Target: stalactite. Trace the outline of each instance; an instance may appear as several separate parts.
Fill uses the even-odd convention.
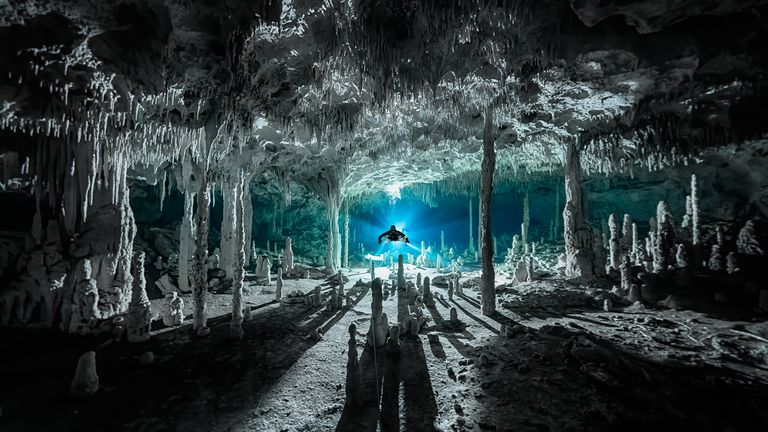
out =
[[[159,184],[159,209],[162,213],[163,210],[164,202],[166,195],[168,186],[167,185],[168,180],[167,171],[163,170],[163,175],[161,180]]]
[[[232,197],[234,204],[234,228],[233,247],[235,251],[234,255],[233,270],[233,286],[232,312],[230,324],[230,337],[236,339],[243,339],[243,334],[242,323],[244,318],[243,315],[243,289],[245,257],[245,230],[244,209],[244,178],[242,172],[239,172],[236,181]]]
[[[483,141],[483,157],[481,165],[481,206],[482,246],[481,283],[482,305],[481,310],[484,315],[489,316],[495,312],[496,302],[495,275],[493,261],[493,235],[491,229],[491,199],[493,192],[493,180],[496,163],[496,153],[495,148],[492,109],[488,108],[485,115],[485,123]]]
[[[206,172],[201,180],[201,184],[200,189],[197,195],[197,211],[195,217],[195,223],[197,231],[197,235],[195,243],[194,264],[193,272],[194,278],[193,284],[194,316],[194,328],[198,336],[204,336],[209,334],[210,330],[207,326],[207,305],[208,283],[207,278],[208,226],[210,207],[210,189]]]

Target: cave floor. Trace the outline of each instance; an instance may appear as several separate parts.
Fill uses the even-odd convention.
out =
[[[597,307],[589,289],[557,279],[528,282],[507,290],[499,296],[505,302],[492,317],[481,316],[477,289],[465,288],[465,295],[449,300],[443,287],[433,285],[436,307],[425,309],[428,320],[418,337],[401,337],[399,358],[365,347],[371,296],[368,284],[352,288],[353,282],[371,280],[364,268],[348,271],[347,292],[354,297],[354,307],[333,311],[302,305],[279,305],[257,287],[249,286],[251,305],[258,305],[251,321],[244,323],[245,339],[237,341],[228,339],[227,294],[212,295],[211,335],[205,338],[192,337],[187,321],[180,328],[159,330],[150,341],[138,344],[114,343],[102,339],[74,338],[43,331],[0,330],[0,430],[7,431],[226,431],[427,430],[572,431],[642,430],[764,430],[768,422],[768,325],[763,321],[727,320],[694,312],[632,306],[608,313]],[[68,387],[79,355],[92,348],[96,351],[101,390],[90,398],[69,398]],[[356,324],[361,385],[355,398],[345,398],[348,329],[350,323]],[[391,324],[402,320],[407,310],[403,294],[385,299],[383,308]],[[319,281],[286,281],[286,292],[315,286]],[[146,351],[153,351],[156,362],[142,367],[137,358]],[[446,322],[453,306],[463,324],[459,329]],[[501,326],[518,324],[514,336],[500,336]],[[315,327],[324,335],[318,342],[307,336]],[[376,276],[387,278],[390,271],[380,267]],[[415,279],[416,269],[408,266],[407,277]],[[434,270],[419,270],[426,276],[435,276]],[[478,276],[470,271],[465,280]]]

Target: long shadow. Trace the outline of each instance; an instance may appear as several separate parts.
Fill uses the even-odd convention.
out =
[[[212,430],[231,419],[244,417],[255,407],[262,394],[314,344],[295,332],[290,325],[297,317],[297,312],[276,308],[267,308],[243,325],[245,335],[243,340],[229,340],[229,322],[211,321],[211,334],[205,338],[191,338],[186,333],[175,338],[153,338],[146,342],[134,344],[115,343],[100,347],[86,339],[71,338],[75,343],[65,342],[68,338],[56,333],[50,337],[56,343],[45,343],[46,334],[22,332],[11,346],[2,347],[3,355],[0,359],[0,401],[3,406],[2,431],[153,430]],[[73,375],[78,356],[86,351],[95,349],[101,388],[94,397],[76,399],[68,396],[68,385]],[[154,352],[155,364],[141,366],[138,361],[139,355],[149,351]],[[46,406],[46,416],[36,415],[38,406]],[[10,340],[4,337],[2,345]]]
[[[492,326],[472,313],[469,312],[469,311],[454,300],[453,299],[452,303],[465,314],[491,331],[495,334],[499,335],[499,331]]]
[[[463,294],[461,294],[457,296],[461,298],[464,300],[468,303],[477,308],[477,309],[481,309],[481,307],[480,303],[473,299]]]
[[[427,365],[422,343],[420,337],[404,337],[401,342],[400,373],[399,375],[403,389],[403,403],[405,414],[404,429],[409,431],[434,430],[434,422],[437,416],[437,407]],[[398,298],[398,322],[404,322],[409,315],[408,310],[408,296],[400,294]]]
[[[347,396],[340,420],[336,428],[337,432],[376,431],[379,417],[379,393],[382,386],[382,380],[385,373],[384,366],[387,358],[383,349],[375,349],[366,345],[359,359],[358,368],[358,385],[353,397]]]
[[[400,430],[399,406],[400,370],[400,365],[399,354],[388,353],[385,363],[382,387],[380,420],[381,430],[387,432],[396,432]]]
[[[301,329],[305,331],[309,331],[316,328],[323,334],[326,332],[342,319],[352,308],[342,307],[341,309],[334,311],[327,311],[323,305],[321,308],[306,307],[308,311],[317,311],[316,315],[308,322],[302,325]],[[367,287],[359,293],[353,301],[353,307],[357,305],[365,296],[371,288]]]

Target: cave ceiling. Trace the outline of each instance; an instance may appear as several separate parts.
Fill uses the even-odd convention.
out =
[[[254,175],[268,172],[303,183],[335,183],[346,197],[380,191],[393,181],[403,185],[442,181],[475,183],[480,165],[484,112],[493,110],[499,174],[524,181],[561,170],[567,141],[580,143],[584,170],[594,174],[623,172],[638,167],[657,169],[683,163],[719,146],[765,137],[766,127],[758,108],[767,106],[766,87],[768,32],[768,0],[692,0],[654,1],[584,0],[558,1],[416,0],[154,1],[0,1],[0,136],[4,146],[22,152],[31,141],[71,147],[85,143],[147,176],[191,156],[216,178],[240,166]]]

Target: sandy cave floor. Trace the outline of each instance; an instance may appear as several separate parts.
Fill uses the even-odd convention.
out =
[[[147,431],[375,431],[380,417],[380,430],[488,430],[511,431],[706,430],[716,431],[759,430],[768,423],[768,323],[760,321],[725,320],[690,311],[655,310],[633,305],[620,312],[606,312],[598,308],[591,290],[555,278],[525,283],[499,296],[506,302],[493,317],[481,316],[477,289],[465,289],[465,295],[448,300],[445,288],[433,285],[436,306],[425,311],[428,321],[417,338],[402,336],[400,359],[364,346],[370,313],[370,276],[363,268],[345,272],[350,281],[345,286],[354,299],[354,308],[332,312],[304,305],[277,305],[269,288],[248,285],[246,300],[255,307],[253,320],[244,324],[245,340],[228,340],[230,294],[211,295],[211,335],[206,338],[191,337],[189,320],[180,328],[158,330],[150,341],[141,344],[111,343],[101,339],[66,338],[43,331],[0,330],[1,431],[73,431],[96,430]],[[97,396],[83,399],[69,398],[68,388],[79,354],[95,347],[101,387]],[[356,323],[361,385],[354,400],[347,400],[345,391],[348,325]],[[407,309],[405,295],[398,293],[383,302],[390,324],[402,321]],[[322,280],[286,280],[285,293],[298,289],[308,292]],[[465,326],[459,330],[445,322],[454,306]],[[522,324],[512,337],[498,335],[502,325]],[[434,278],[435,272],[406,266],[406,276],[414,281],[417,271]],[[156,362],[146,366],[139,365],[140,354],[152,350]],[[318,342],[306,337],[314,327],[324,335]],[[387,280],[390,270],[379,267],[377,276]],[[185,295],[186,312],[191,314],[191,298]],[[475,278],[478,271],[465,273],[463,280]],[[360,278],[364,285],[351,287]],[[376,390],[382,395],[377,405]]]

